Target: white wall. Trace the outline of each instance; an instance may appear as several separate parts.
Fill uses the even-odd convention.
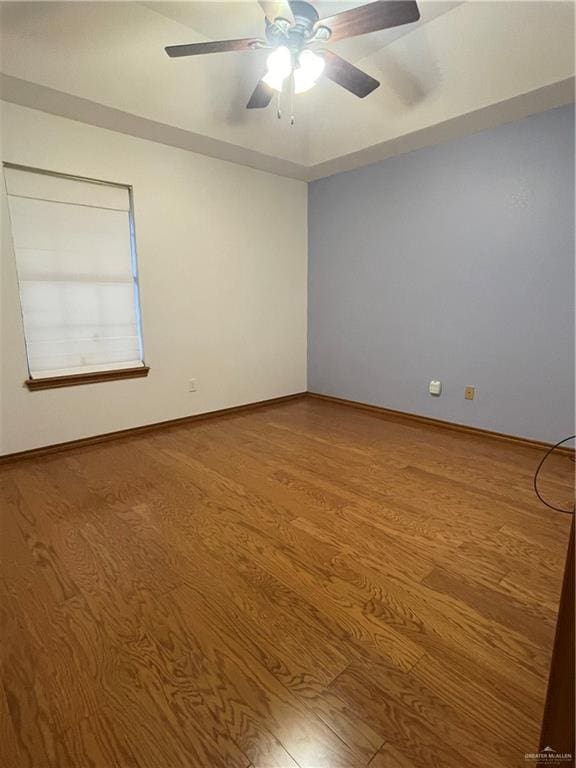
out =
[[[133,185],[143,321],[145,361],[152,368],[148,378],[33,392],[24,388],[27,370],[14,258],[10,242],[4,185],[2,190],[1,353],[0,397],[0,453],[4,454],[306,390],[307,242],[307,184],[90,126],[2,102],[2,160]],[[189,378],[198,379],[199,392],[188,393]]]

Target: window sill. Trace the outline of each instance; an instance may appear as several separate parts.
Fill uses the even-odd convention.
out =
[[[26,380],[25,384],[29,390],[33,391],[98,383],[108,381],[147,377],[150,370],[148,366],[139,366],[139,367],[79,374],[75,374]]]

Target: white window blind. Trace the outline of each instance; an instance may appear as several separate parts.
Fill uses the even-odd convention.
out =
[[[4,167],[30,374],[32,379],[143,366],[135,249],[128,187],[118,186],[26,170]]]

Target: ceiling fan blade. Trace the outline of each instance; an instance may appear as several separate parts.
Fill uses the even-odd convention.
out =
[[[274,95],[274,90],[262,80],[260,80],[252,94],[247,104],[247,109],[253,109],[264,108],[268,106]]]
[[[328,27],[332,32],[330,42],[390,28],[414,22],[420,18],[420,13],[417,4],[414,0],[380,0],[320,20],[316,26]]]
[[[431,56],[426,55],[424,45],[419,41],[418,59],[409,61],[417,66],[410,67],[401,49],[393,51],[387,45],[378,55],[378,67],[387,90],[392,92],[407,109],[415,106],[426,99],[437,86],[440,78],[436,61]]]
[[[325,50],[321,52],[325,60],[326,64],[323,75],[360,98],[366,97],[380,85],[379,81],[369,75],[356,67],[352,64],[330,51]]]
[[[254,45],[258,41],[252,38],[239,39],[220,41],[214,41],[168,46],[164,49],[169,57],[180,57],[222,52],[252,50]]]
[[[284,18],[292,24],[294,23],[294,17],[291,9],[288,0],[258,0],[267,18],[270,22],[274,22],[278,18]]]

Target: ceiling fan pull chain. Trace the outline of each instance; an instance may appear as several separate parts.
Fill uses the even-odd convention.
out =
[[[277,118],[279,121],[282,117],[281,106],[281,98],[282,92],[278,90],[277,97]]]
[[[295,122],[294,109],[294,102],[295,88],[294,73],[292,72],[290,79],[290,127],[294,126]]]

